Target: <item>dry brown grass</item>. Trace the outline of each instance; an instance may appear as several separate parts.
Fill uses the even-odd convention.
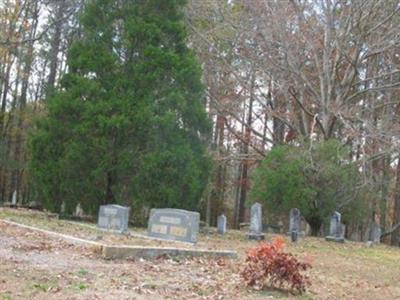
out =
[[[292,295],[284,291],[274,290],[258,292],[244,287],[238,274],[243,264],[246,251],[256,243],[246,239],[245,232],[231,231],[225,236],[215,234],[205,235],[201,234],[197,246],[184,246],[211,249],[226,249],[238,251],[239,259],[235,260],[195,259],[163,259],[152,261],[141,260],[129,261],[104,261],[87,248],[73,246],[63,241],[49,238],[45,235],[6,225],[0,222],[0,299],[170,299],[372,299],[400,299],[400,249],[381,245],[368,248],[365,244],[349,242],[338,244],[315,238],[307,238],[294,245],[287,240],[286,251],[291,252],[299,258],[311,262],[313,267],[309,274],[313,284],[306,294],[299,296]],[[100,241],[109,244],[128,244],[164,246],[182,246],[182,244],[175,244],[127,236],[106,233],[89,224],[78,224],[46,217],[42,214],[33,214],[27,211],[0,210],[0,218],[6,219],[83,238]],[[136,232],[144,234],[144,229],[132,229]]]

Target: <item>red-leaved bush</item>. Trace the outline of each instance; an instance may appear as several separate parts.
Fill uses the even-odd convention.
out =
[[[301,273],[312,267],[309,263],[301,262],[296,259],[292,254],[284,252],[285,241],[281,238],[276,238],[270,243],[260,243],[256,246],[248,251],[246,261],[246,265],[241,274],[247,286],[251,286],[258,289],[262,289],[268,286],[283,288],[284,287],[289,288],[300,293],[304,292],[311,283],[308,277]]]

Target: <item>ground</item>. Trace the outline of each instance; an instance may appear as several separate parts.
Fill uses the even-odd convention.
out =
[[[400,299],[400,249],[381,245],[368,248],[365,244],[349,242],[338,244],[315,238],[305,238],[295,245],[287,241],[286,251],[290,252],[300,259],[310,262],[313,267],[308,274],[311,279],[312,285],[304,295],[294,295],[282,290],[255,291],[244,286],[239,274],[243,267],[246,250],[257,243],[247,240],[244,231],[230,231],[226,236],[220,236],[214,233],[200,235],[198,245],[189,247],[212,249],[228,249],[238,251],[239,259],[220,259],[198,258],[193,259],[161,258],[154,260],[104,260],[90,247],[72,245],[60,239],[50,237],[45,234],[8,225],[0,220],[0,299],[204,299],[375,299]],[[89,224],[79,224],[47,217],[43,214],[22,210],[0,209],[0,218],[101,242],[107,244],[120,244],[170,246],[172,243],[106,233]],[[143,229],[134,228],[134,232],[143,233]],[[184,245],[172,244],[176,247]]]

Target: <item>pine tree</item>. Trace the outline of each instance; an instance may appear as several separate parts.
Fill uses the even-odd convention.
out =
[[[207,180],[210,165],[204,146],[210,127],[202,101],[203,89],[200,79],[201,70],[192,53],[186,46],[186,34],[182,18],[182,10],[185,0],[93,0],[86,4],[81,20],[82,36],[69,50],[68,60],[69,72],[61,79],[61,88],[47,100],[48,115],[37,123],[37,129],[31,136],[32,161],[31,172],[36,188],[37,196],[46,207],[58,212],[65,201],[67,212],[72,212],[78,202],[88,212],[95,213],[100,204],[111,203],[120,203],[134,206],[196,208]]]

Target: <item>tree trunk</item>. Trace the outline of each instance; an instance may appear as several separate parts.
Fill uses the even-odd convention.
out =
[[[245,137],[245,141],[243,149],[243,155],[245,156],[242,162],[242,168],[241,183],[240,181],[241,187],[240,193],[239,210],[239,223],[244,222],[245,216],[245,204],[247,196],[247,192],[249,187],[248,171],[249,161],[249,145],[251,141],[251,134],[252,118],[254,97],[254,93],[255,77],[253,73],[251,81],[251,88],[250,92],[249,105],[247,117]]]
[[[50,50],[49,57],[50,64],[49,73],[46,89],[46,95],[47,97],[53,88],[54,90],[56,80],[58,65],[59,60],[58,57],[60,47],[63,22],[61,22],[64,15],[67,1],[60,1],[58,4],[57,10],[55,15],[55,19],[58,20],[55,25],[55,29],[54,34],[52,38]]]
[[[311,229],[311,236],[319,236],[319,235],[321,228],[322,224],[322,220],[320,218],[316,217],[311,217],[306,219]]]
[[[103,204],[110,204],[115,203],[115,198],[112,189],[115,183],[115,179],[111,171],[110,171],[108,172],[107,173],[107,181],[106,192],[106,196]]]
[[[17,125],[16,140],[14,154],[14,160],[22,167],[14,169],[12,176],[12,191],[16,191],[20,201],[22,201],[21,179],[24,169],[25,162],[23,158],[22,151],[25,145],[23,139],[23,135],[25,135],[25,131],[23,127],[23,124],[25,120],[25,111],[27,100],[27,96],[33,60],[34,44],[38,23],[38,4],[37,2],[34,8],[33,7],[32,16],[34,21],[32,25],[31,30],[27,36],[29,42],[27,46],[27,51],[26,56],[21,58],[23,65],[23,79],[21,89],[21,94],[19,100],[19,104],[17,109],[18,113],[17,114],[18,120]]]

